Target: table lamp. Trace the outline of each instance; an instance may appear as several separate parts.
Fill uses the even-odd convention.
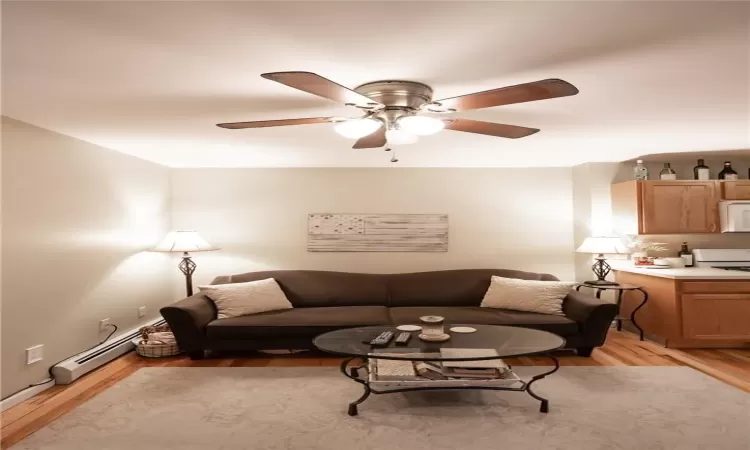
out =
[[[596,285],[618,285],[618,283],[606,280],[605,277],[609,274],[611,267],[605,260],[604,254],[623,254],[627,252],[620,238],[614,237],[587,237],[576,252],[581,253],[586,253],[597,254],[595,263],[592,266],[592,270],[598,279],[591,281],[586,281],[585,284]]]
[[[195,252],[219,250],[204,240],[196,231],[188,230],[179,230],[175,231],[170,231],[161,243],[160,243],[150,251],[163,252],[183,252],[182,260],[178,266],[181,272],[185,275],[186,283],[186,292],[188,297],[193,295],[192,274],[194,273],[197,266],[190,257],[189,252]]]

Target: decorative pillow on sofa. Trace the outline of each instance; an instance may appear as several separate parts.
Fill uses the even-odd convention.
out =
[[[562,308],[563,301],[567,294],[572,290],[576,283],[559,281],[541,281],[507,278],[492,276],[490,285],[480,306],[483,307],[514,310],[555,315],[564,315]]]
[[[198,286],[201,291],[216,304],[219,319],[293,308],[293,307],[273,277],[268,279],[249,282],[214,285]]]

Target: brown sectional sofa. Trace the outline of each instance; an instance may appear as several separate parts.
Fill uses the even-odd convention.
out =
[[[195,359],[203,358],[206,351],[229,352],[263,349],[291,349],[312,348],[312,338],[319,334],[336,329],[362,326],[418,323],[419,317],[427,314],[445,316],[447,324],[480,324],[520,326],[549,331],[566,338],[566,348],[576,349],[580,355],[588,356],[594,347],[602,345],[610,325],[617,312],[618,306],[572,290],[563,303],[564,316],[559,316],[479,307],[493,276],[534,280],[558,280],[552,275],[509,270],[481,269],[468,269],[399,274],[373,274],[296,270],[255,272],[238,275],[217,277],[211,284],[235,283],[274,278],[293,305],[291,309],[217,320],[217,313],[213,302],[200,292],[161,309],[161,313],[172,328],[181,349]]]

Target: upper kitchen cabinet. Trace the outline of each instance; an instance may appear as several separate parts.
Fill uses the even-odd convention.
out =
[[[719,233],[718,217],[719,183],[715,181],[629,181],[612,185],[612,203],[614,227],[617,232],[624,234],[682,234]]]
[[[721,183],[723,191],[723,198],[727,200],[750,200],[750,180],[741,180],[737,181],[725,181]]]

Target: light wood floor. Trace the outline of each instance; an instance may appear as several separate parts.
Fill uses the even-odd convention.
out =
[[[286,357],[265,357],[213,359],[193,361],[184,356],[152,360],[139,357],[133,352],[104,366],[69,385],[57,385],[20,404],[8,409],[0,415],[0,448],[4,449],[9,447],[143,367],[239,367],[292,366],[337,366],[341,359],[332,357],[298,355]],[[750,349],[673,350],[664,348],[649,342],[640,342],[632,333],[611,331],[604,346],[595,350],[589,359],[561,352],[560,361],[562,366],[688,366],[705,373],[746,392],[750,392]],[[523,357],[509,360],[510,365],[546,365],[551,364],[543,358]]]

